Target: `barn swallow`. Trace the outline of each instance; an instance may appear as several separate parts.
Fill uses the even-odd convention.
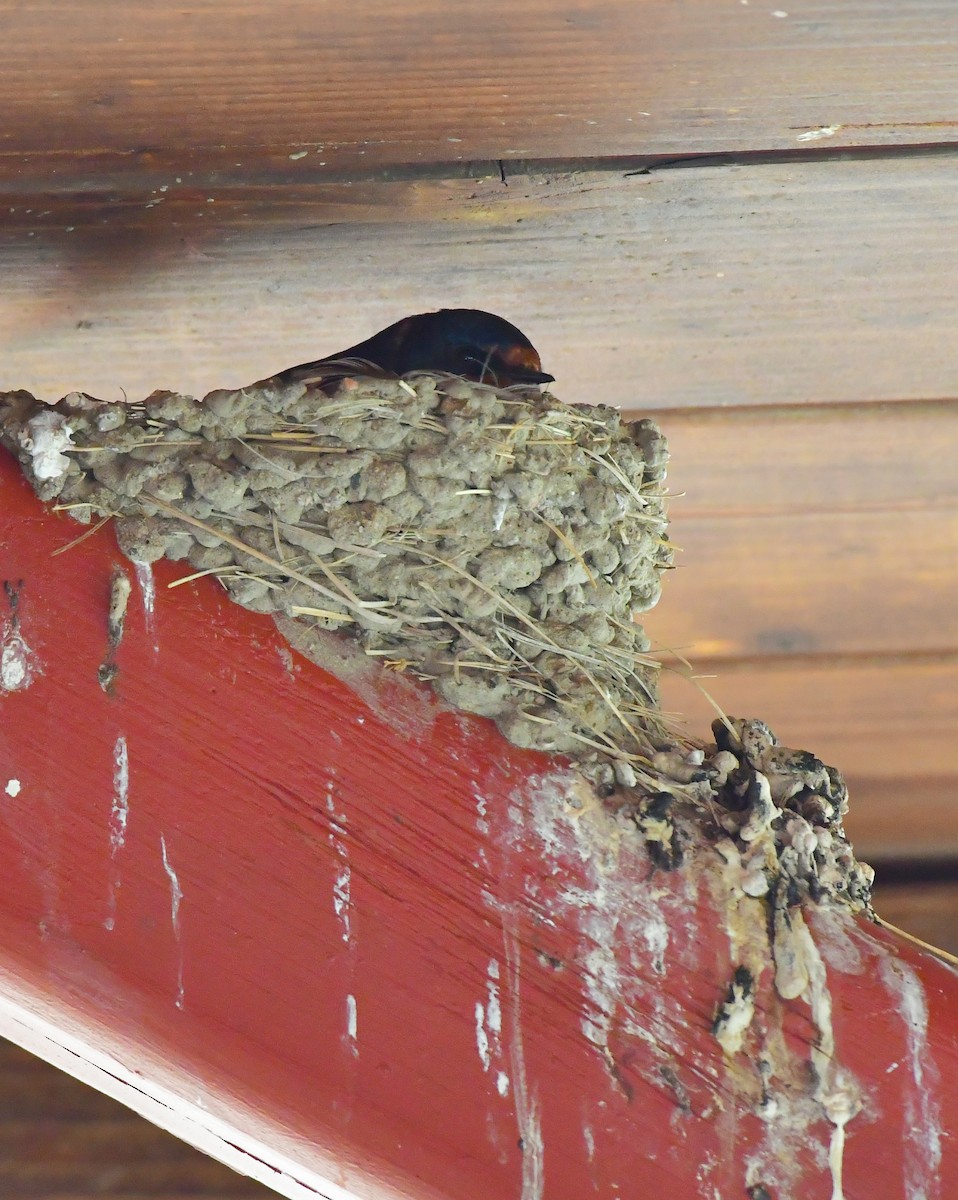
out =
[[[555,377],[542,371],[539,354],[519,329],[499,316],[476,309],[444,309],[405,317],[364,341],[333,355],[285,369],[272,378],[281,382],[328,383],[349,376],[369,376],[381,378],[398,378],[416,371],[447,373],[502,388],[518,384],[541,384],[553,382]]]

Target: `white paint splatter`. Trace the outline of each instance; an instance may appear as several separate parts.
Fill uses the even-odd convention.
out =
[[[521,1200],[542,1200],[544,1193],[544,1151],[537,1093],[530,1095],[525,1065],[522,1026],[520,989],[521,969],[521,947],[518,936],[517,919],[514,912],[503,910],[502,923],[510,1003],[510,1051],[516,1119],[522,1148],[522,1179]]]
[[[153,643],[154,652],[159,652],[155,623],[155,613],[156,593],[155,580],[151,563],[135,560],[134,565],[136,577],[140,588],[146,628],[147,632]]]
[[[928,1039],[928,1007],[922,983],[913,969],[902,961],[888,957],[881,960],[880,973],[883,984],[896,1001],[905,1026],[912,1085],[906,1094],[903,1124],[903,1161],[905,1192],[909,1200],[933,1200],[940,1195],[939,1178],[943,1136],[937,1092],[940,1085],[939,1073],[931,1055]]]
[[[32,417],[18,435],[20,445],[32,459],[32,470],[38,480],[58,479],[70,468],[70,459],[62,452],[72,447],[72,429],[63,415],[52,410],[44,410]]]
[[[171,897],[171,917],[174,935],[177,945],[179,958],[178,965],[177,994],[176,1007],[182,1011],[184,1004],[183,951],[182,946],[180,920],[180,907],[184,895],[176,873],[170,861],[164,836],[162,834],[160,840],[163,866],[169,880]]]
[[[36,656],[21,635],[17,627],[6,623],[3,628],[2,640],[0,640],[0,690],[7,692],[24,690],[30,686],[36,676],[41,673]]]
[[[5,792],[9,797],[13,798],[17,797],[22,789],[22,786],[20,780],[12,777],[5,786]]]
[[[356,997],[352,994],[346,994],[346,1034],[350,1051],[357,1058],[359,1051],[358,1042],[358,1018]]]

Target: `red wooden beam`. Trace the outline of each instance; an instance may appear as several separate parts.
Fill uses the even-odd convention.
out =
[[[105,528],[58,555],[82,528],[42,507],[8,456],[0,452],[0,576],[4,581],[0,723],[0,1030],[291,1197],[630,1198],[668,1190],[674,1197],[881,1200],[958,1195],[957,1095],[949,1083],[958,1065],[958,979],[949,967],[840,909],[809,909],[811,981],[803,999],[781,1000],[763,953],[766,905],[730,885],[731,866],[705,848],[676,871],[657,870],[628,818],[608,812],[564,763],[508,745],[488,721],[446,710],[425,687],[380,669],[331,636],[329,671],[299,657],[270,620],[235,607],[209,578],[169,590],[185,570],[167,562],[137,576]],[[737,1053],[724,1051],[711,1027],[743,962],[756,977],[755,1012]],[[111,647],[107,608],[118,571],[133,585],[124,636]],[[843,1135],[837,1096],[856,1100]]]

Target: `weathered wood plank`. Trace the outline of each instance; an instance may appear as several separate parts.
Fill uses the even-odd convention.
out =
[[[784,744],[811,750],[853,778],[891,781],[937,776],[950,780],[951,793],[944,791],[943,802],[958,804],[954,791],[958,777],[958,745],[954,736],[958,723],[958,661],[939,664],[932,660],[890,660],[877,657],[860,663],[836,663],[828,658],[733,665],[698,662],[702,684],[725,711],[735,716],[758,715],[769,722]],[[690,680],[667,671],[663,673],[663,692],[668,710],[684,714],[693,731],[707,733],[715,712]],[[958,842],[957,828],[950,835]]]
[[[954,955],[958,955],[958,883],[922,883],[883,885],[879,884],[876,890],[876,909],[883,919]]]
[[[674,521],[672,537],[682,549],[676,569],[668,576],[669,601],[648,617],[649,630],[661,645],[680,649],[697,660],[799,654],[900,654],[916,651],[952,655],[958,648],[958,559],[958,507],[910,511],[813,513],[762,517],[691,517]]]
[[[958,400],[931,403],[822,405],[672,410],[655,416],[669,440],[672,457],[669,472],[673,516],[679,527],[703,517],[809,516],[839,512],[915,511],[958,507]]]
[[[958,857],[958,775],[953,764],[945,764],[952,774],[939,776],[921,776],[922,762],[916,757],[904,767],[913,773],[897,778],[851,777],[853,801],[848,821],[849,831],[864,858],[901,863],[912,861]],[[954,736],[953,726],[943,736]]]
[[[449,7],[440,0],[317,5],[307,0],[207,3],[181,8],[139,0],[104,0],[96,5],[33,0],[7,9],[3,38],[9,50],[0,95],[4,115],[3,162],[7,174],[84,176],[107,160],[125,161],[134,176],[142,160],[196,149],[247,180],[308,150],[304,173],[321,164],[337,169],[452,160],[688,153],[776,147],[894,145],[954,140],[954,54],[958,39],[958,11],[940,0],[869,0],[798,0],[785,10],[741,3],[598,0],[571,8],[540,0]]]
[[[136,200],[58,203],[48,198],[11,198],[0,238],[0,384],[54,397],[77,387],[114,398],[167,386],[196,393],[261,377],[286,365],[340,349],[411,311],[460,305],[498,310],[528,330],[565,400],[603,400],[641,409],[927,398],[954,395],[954,279],[958,277],[958,214],[953,201],[954,162],[943,158],[918,161],[839,162],[675,170],[632,179],[599,174],[527,179],[333,187],[254,195],[203,191],[169,174]]]

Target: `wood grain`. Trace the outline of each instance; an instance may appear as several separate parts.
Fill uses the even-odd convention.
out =
[[[852,801],[846,827],[864,859],[895,863],[902,875],[910,864],[919,877],[924,864],[931,860],[958,858],[958,779],[952,765],[951,774],[936,777],[921,775],[921,763],[912,763],[908,773],[898,778],[879,778],[855,775],[850,778]],[[876,730],[876,743],[882,732]],[[890,917],[897,924],[910,927]]]
[[[958,507],[958,400],[904,404],[859,402],[845,405],[799,404],[786,406],[672,410],[657,412],[656,418],[670,444],[669,488],[673,494],[672,514],[679,527],[702,518],[741,517],[760,518],[848,513],[944,510]]]
[[[897,145],[955,140],[954,52],[958,39],[958,14],[952,4],[930,1],[795,0],[786,11],[755,3],[600,0],[558,7],[547,0],[449,5],[440,0],[337,2],[206,0],[186,8],[136,0],[106,0],[95,5],[32,0],[5,9],[4,39],[9,51],[0,97],[5,119],[2,162],[9,177],[23,172],[52,180],[120,162],[135,176],[140,160],[199,149],[247,179],[308,151],[303,171],[363,169],[398,163],[709,152],[737,149],[817,147],[816,130],[835,146]]]
[[[932,945],[958,956],[958,882],[946,883],[921,883],[880,886],[876,889],[876,908],[881,917],[894,925],[907,930]]]
[[[201,1113],[241,1147],[257,1146],[260,1164],[285,1163],[277,1188],[302,1198],[310,1181],[318,1194],[489,1200],[488,1196],[611,1197],[623,1178],[675,1196],[701,1195],[702,1171],[722,1194],[742,1192],[755,1160],[777,1169],[781,1152],[753,1107],[760,1093],[750,1061],[725,1059],[711,1032],[715,1010],[742,953],[735,912],[715,904],[711,857],[701,876],[658,870],[618,825],[602,856],[590,838],[590,815],[548,790],[559,765],[504,743],[488,722],[439,710],[418,686],[378,670],[358,689],[290,653],[269,620],[231,606],[209,578],[169,591],[176,567],[159,564],[153,626],[134,604],[119,651],[115,695],[99,688],[111,574],[121,563],[105,529],[57,558],[67,519],[42,510],[5,457],[0,458],[9,575],[22,580],[17,631],[37,654],[42,674],[1,698],[0,753],[20,788],[6,786],[0,838],[0,1009],[12,1021],[15,996],[34,994],[34,1006],[19,1003],[18,1030],[54,1030],[74,1057],[135,1081],[131,1104],[165,1095],[166,1112]],[[916,1122],[903,1114],[931,1085],[946,1128],[954,1121],[955,1094],[946,1086],[958,1059],[953,976],[937,961],[861,922],[809,913],[826,965],[837,1053],[844,1069],[881,1098],[881,1118],[856,1125],[843,1159],[846,1194],[897,1200]],[[756,1057],[768,1052],[767,1029],[774,1028],[804,1088],[814,1028],[805,1002],[777,1000],[762,969],[757,981]],[[815,1120],[797,1162],[795,1195],[828,1193],[828,1129]],[[908,1177],[952,1189],[958,1179],[958,1150],[942,1138],[940,1166],[924,1164]],[[918,1067],[894,1069],[915,1052],[914,1005],[929,1016]],[[128,792],[115,767],[120,738],[128,751]],[[111,838],[120,792],[128,812],[121,839]],[[926,1062],[935,1062],[943,1084],[929,1084]],[[349,866],[348,909],[342,906],[344,864]],[[765,936],[764,911],[755,906],[755,929]]]
[[[734,667],[706,663],[701,683],[728,714],[766,719],[785,745],[811,750],[853,778],[896,780],[937,776],[958,780],[958,746],[953,733],[958,724],[958,662],[871,659],[857,665],[825,659],[796,662],[760,662]],[[689,680],[665,671],[662,682],[667,708],[685,715],[693,731],[707,733],[715,712]]]
[[[264,1200],[274,1193],[232,1171],[144,1120],[123,1106],[6,1041],[0,1040],[0,1191],[6,1196],[36,1200],[175,1200],[187,1196],[200,1200]]]
[[[0,238],[0,387],[26,387],[51,398],[78,387],[103,396],[141,395],[161,386],[200,394],[217,386],[244,384],[287,365],[337,351],[409,312],[458,305],[498,310],[529,332],[565,400],[604,401],[644,410],[948,397],[955,394],[953,343],[958,247],[952,158],[685,169],[626,179],[599,173],[555,177],[350,185],[249,194],[199,189],[184,177],[156,177],[150,193],[109,200],[11,197]]]
[[[665,580],[669,600],[648,616],[648,627],[657,644],[678,649],[699,661],[768,655],[937,653],[948,656],[958,651],[958,506],[923,510],[792,514],[780,516],[694,517],[675,519],[671,535],[681,550],[677,567]]]

